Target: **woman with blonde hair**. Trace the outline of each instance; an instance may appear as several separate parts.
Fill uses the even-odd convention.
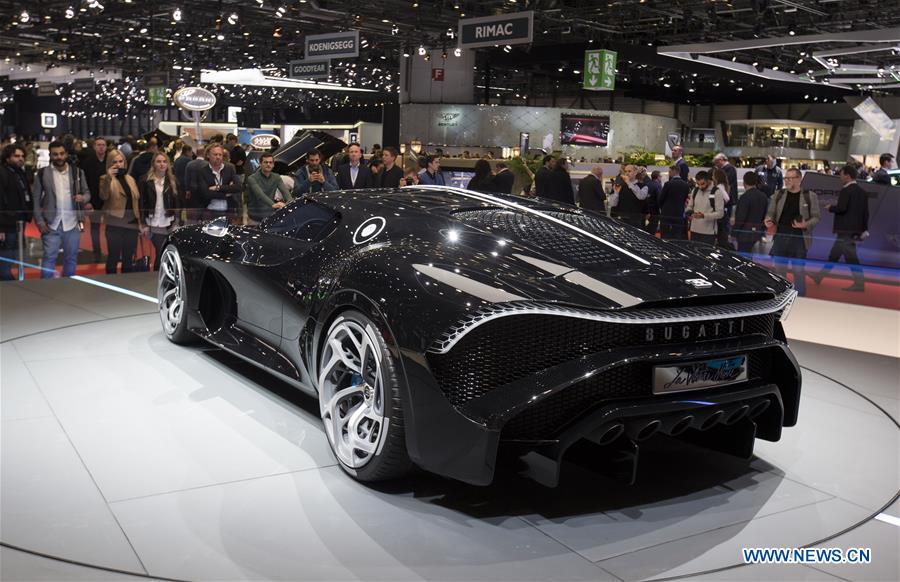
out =
[[[167,155],[161,152],[154,155],[151,161],[151,170],[141,179],[140,188],[140,205],[145,234],[149,234],[150,238],[155,250],[154,270],[159,270],[162,246],[175,223],[178,211],[177,192],[177,182]]]
[[[118,263],[121,262],[121,271],[125,273],[133,271],[133,259],[141,226],[139,189],[135,180],[127,174],[127,167],[124,155],[119,150],[113,150],[108,153],[106,161],[106,174],[100,178],[100,197],[104,202],[104,207],[108,253],[105,271],[109,274],[116,273]]]

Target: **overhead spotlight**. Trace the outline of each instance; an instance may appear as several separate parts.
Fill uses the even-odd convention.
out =
[[[256,0],[259,7],[262,7],[264,3],[264,0]]]
[[[282,27],[276,27],[274,31],[272,36],[275,38],[281,38],[282,36]]]
[[[731,60],[733,61],[731,62],[736,62],[737,59],[736,56],[733,56]]]
[[[237,14],[233,12],[227,17],[227,21],[229,25],[235,25],[238,21],[239,18]]]
[[[454,57],[461,57],[462,53],[462,52],[461,48],[458,47],[453,50]]]
[[[391,35],[397,35],[399,32],[399,27],[395,24],[393,24],[391,30]]]
[[[407,58],[410,56],[410,52],[408,46],[404,45],[403,51],[402,52],[402,56],[406,58]]]
[[[95,10],[100,11],[104,10],[104,5],[98,0],[90,0],[89,4],[88,2],[88,7]]]
[[[182,18],[182,12],[180,8],[177,8],[173,11],[172,16],[173,20],[177,22],[180,22]]]
[[[225,39],[224,35],[220,34],[219,33],[216,37],[217,40],[222,41]]]
[[[512,50],[510,45],[505,45],[503,49],[505,53],[510,53],[511,51]]]
[[[426,53],[423,57],[424,61],[426,61],[426,62],[430,60],[430,55]]]
[[[777,71],[779,70],[779,66],[778,65],[774,65],[772,68],[773,71]]]
[[[72,6],[70,6],[66,9],[65,14],[65,18],[68,19],[73,19],[75,15],[75,12]]]
[[[792,29],[787,33],[791,36],[794,36],[796,34],[794,30]]]
[[[286,9],[284,6],[278,6],[275,11],[276,17],[280,18],[284,16]]]
[[[427,52],[424,46],[425,45],[420,45],[418,49],[418,54],[421,56],[425,56]]]
[[[28,23],[30,20],[30,16],[27,10],[22,10],[22,11],[19,16],[19,21],[23,23]]]

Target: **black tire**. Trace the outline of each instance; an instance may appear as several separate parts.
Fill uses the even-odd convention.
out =
[[[187,291],[185,275],[180,255],[176,247],[170,244],[162,251],[157,287],[157,297],[159,304],[159,312],[163,330],[167,338],[174,343],[181,345],[186,345],[197,343],[198,337],[188,330],[187,303]],[[177,300],[181,302],[180,313],[177,324],[172,324],[168,311],[171,299],[165,297],[169,292],[177,287],[176,292]],[[177,281],[173,281],[171,275],[177,272]]]
[[[347,324],[355,325],[367,332],[374,348],[378,350],[380,358],[380,368],[383,421],[381,428],[388,427],[380,433],[377,450],[367,458],[363,464],[352,466],[346,462],[337,449],[326,416],[323,398],[329,391],[328,382],[319,385],[320,411],[332,452],[342,469],[357,480],[363,482],[374,482],[399,478],[409,473],[413,466],[406,449],[400,378],[397,364],[388,349],[381,333],[373,321],[363,314],[353,309],[341,313],[332,321],[325,335],[325,340],[319,355],[319,378],[321,383],[324,368],[330,353],[327,343],[338,325]],[[365,361],[360,365],[365,371]]]

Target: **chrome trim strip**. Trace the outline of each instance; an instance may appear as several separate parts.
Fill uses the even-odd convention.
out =
[[[623,311],[597,311],[537,302],[518,302],[497,304],[483,308],[446,332],[427,351],[431,353],[443,354],[448,352],[466,335],[481,325],[498,318],[516,315],[553,315],[611,323],[630,324],[654,324],[675,323],[745,317],[775,313],[790,307],[797,295],[795,289],[790,289],[775,298],[763,301],[694,307],[684,307]]]
[[[471,198],[509,208],[514,208],[521,211],[538,216],[546,220],[558,224],[612,248],[621,253],[645,265],[651,265],[649,261],[598,236],[557,218],[546,214],[540,211],[507,200],[476,192],[454,187],[431,185],[406,186],[403,188],[449,191]]]

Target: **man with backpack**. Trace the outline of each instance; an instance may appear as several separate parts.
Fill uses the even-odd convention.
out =
[[[816,193],[801,189],[802,172],[795,168],[790,168],[784,175],[785,188],[775,192],[770,200],[765,222],[767,227],[776,229],[772,248],[770,254],[774,257],[775,271],[782,275],[786,275],[787,265],[791,264],[794,286],[800,296],[805,295],[805,262],[808,250],[812,243],[812,232],[820,217],[820,213]]]
[[[711,245],[716,245],[717,236],[718,220],[724,216],[725,201],[722,189],[717,188],[706,171],[701,171],[696,174],[695,178],[697,185],[692,192],[685,212],[690,221],[691,240]]]

